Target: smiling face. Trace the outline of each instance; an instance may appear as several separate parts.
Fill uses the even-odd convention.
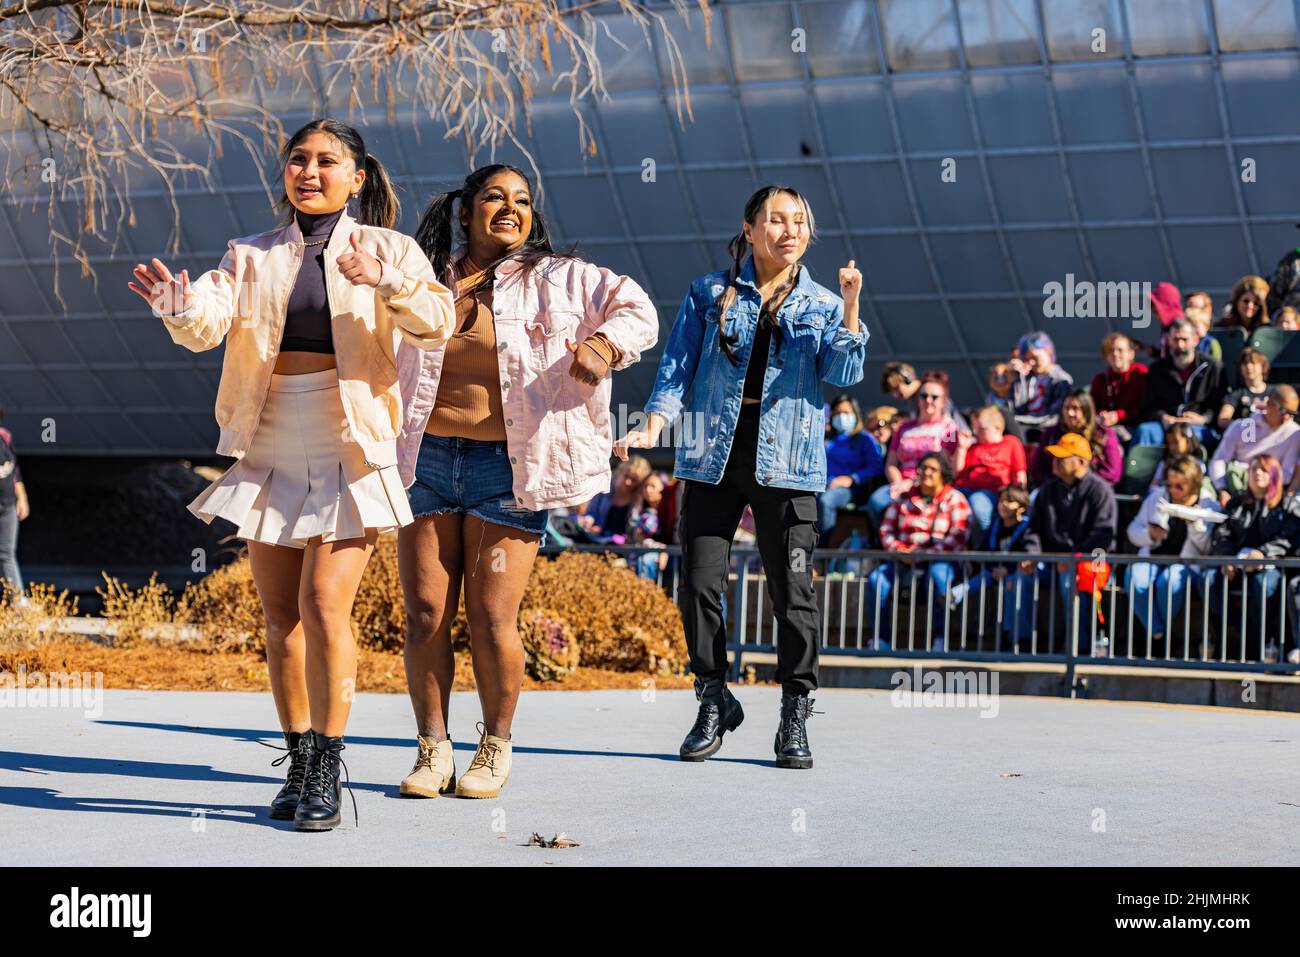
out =
[[[986,412],[978,417],[973,423],[973,429],[976,440],[979,444],[990,445],[998,444],[1002,440],[1005,429],[1003,417],[991,412]]]
[[[934,381],[926,381],[917,393],[918,415],[919,420],[926,424],[931,424],[942,419],[946,410],[947,393],[943,387]]]
[[[327,133],[317,131],[307,135],[291,149],[284,170],[284,187],[286,195],[295,209],[310,215],[328,214],[343,209],[350,197],[361,189],[366,177],[364,170],[358,170],[351,156],[339,141]]]
[[[1252,322],[1258,317],[1261,310],[1261,304],[1259,298],[1252,292],[1248,291],[1242,293],[1235,301],[1235,309],[1237,314],[1243,321]]]
[[[919,464],[917,470],[917,479],[921,494],[926,497],[934,497],[943,487],[943,481],[942,472],[938,461],[932,458],[925,458]]]
[[[806,210],[802,201],[787,193],[777,193],[769,197],[752,222],[743,224],[744,235],[753,248],[756,271],[773,275],[795,264],[804,256],[811,238]]]
[[[469,255],[479,265],[486,266],[520,249],[525,243],[532,229],[533,211],[531,194],[526,181],[516,173],[506,170],[492,175],[468,203],[462,202],[459,220],[468,237]]]

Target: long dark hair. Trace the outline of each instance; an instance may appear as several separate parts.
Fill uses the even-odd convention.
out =
[[[431,262],[438,277],[445,277],[453,249],[453,223],[460,225],[458,219],[453,219],[453,205],[458,199],[464,208],[494,175],[504,172],[514,173],[525,182],[531,198],[533,191],[532,184],[525,173],[515,165],[498,163],[479,167],[469,174],[459,189],[433,194],[416,229],[414,238]],[[543,259],[578,259],[573,246],[568,251],[558,251],[553,248],[543,214],[534,206],[530,231],[522,248],[499,260],[488,269],[482,285],[489,286],[494,282],[496,265],[508,260],[522,262],[524,274],[537,267]],[[468,238],[464,226],[460,226],[459,241],[468,244]]]
[[[752,249],[742,230],[729,240],[728,250],[732,258],[727,284],[714,302],[718,310],[719,342],[724,353],[733,364],[738,364],[739,360],[735,352],[738,336],[726,333],[726,315],[734,303],[738,294],[737,283],[745,257]],[[762,187],[751,195],[744,207],[744,222],[752,225],[770,198],[779,194],[788,194],[802,204],[809,233],[809,243],[815,239],[815,224],[811,208],[806,199],[794,188],[779,184]],[[787,279],[762,306],[758,321],[769,325],[779,350],[782,336],[777,317],[777,312],[787,296],[793,289],[802,264],[796,261]]]
[[[325,133],[337,140],[349,154],[358,169],[365,171],[366,177],[357,199],[357,221],[364,225],[392,228],[400,215],[400,203],[387,172],[379,160],[367,152],[363,138],[353,127],[331,118],[318,118],[309,122],[290,137],[278,155],[282,172],[294,148],[309,135],[316,132]],[[284,223],[290,222],[295,210],[287,195],[282,194],[275,207],[284,213]]]

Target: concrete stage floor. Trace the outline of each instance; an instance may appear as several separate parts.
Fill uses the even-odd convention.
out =
[[[7,865],[365,865],[850,864],[925,865],[1293,865],[1300,860],[1300,715],[1001,695],[990,718],[975,707],[902,707],[888,692],[827,690],[818,694],[809,732],[817,765],[812,771],[780,770],[771,763],[779,690],[741,687],[747,720],[709,763],[679,762],[675,750],[695,715],[690,692],[525,692],[516,723],[514,774],[500,800],[400,799],[396,787],[416,754],[408,700],[403,696],[363,694],[356,699],[345,756],[361,816],[356,828],[346,794],[344,826],[327,834],[298,834],[263,813],[283,776],[268,764],[278,754],[253,742],[281,743],[269,694],[105,691],[99,717],[68,708],[0,708],[0,830]],[[458,772],[468,767],[476,740],[477,698],[458,692],[451,709]],[[532,832],[566,834],[582,846],[562,850],[523,846]]]

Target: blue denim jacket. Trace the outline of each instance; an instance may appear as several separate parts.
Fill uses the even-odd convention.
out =
[[[843,389],[863,378],[868,332],[863,324],[855,335],[843,327],[843,299],[812,280],[801,265],[797,283],[777,313],[782,333],[779,349],[776,335],[772,337],[761,402],[756,481],[766,486],[821,492],[826,488],[825,421],[822,381]],[[692,282],[666,342],[645,414],[658,413],[670,424],[685,409],[677,435],[675,476],[715,484],[721,481],[733,440],[761,302],[751,255],[743,262],[736,300],[727,318],[727,333],[736,336],[735,352],[739,361],[733,364],[720,347],[715,301],[727,284],[727,271],[715,271]]]

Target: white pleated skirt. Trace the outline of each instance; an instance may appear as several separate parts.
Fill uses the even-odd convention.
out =
[[[189,510],[207,523],[219,516],[237,525],[237,535],[245,540],[302,548],[319,535],[324,542],[362,537],[368,529],[391,530],[414,522],[408,499],[396,467],[370,468],[359,445],[345,437],[350,434],[338,387],[337,369],[298,375],[275,375],[248,452],[188,505]]]

